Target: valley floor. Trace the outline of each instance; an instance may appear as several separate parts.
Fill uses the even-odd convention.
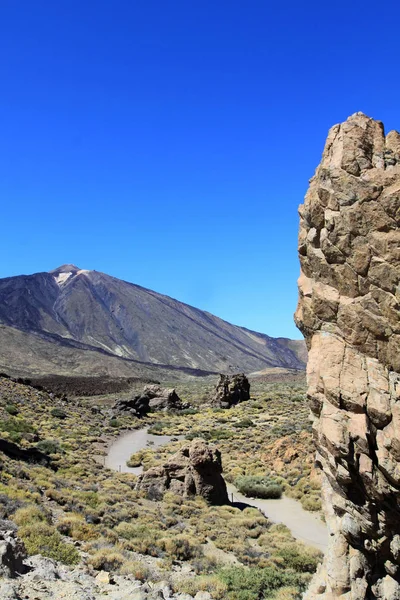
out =
[[[37,591],[37,598],[62,598],[62,590],[73,594],[73,585],[81,586],[81,600],[106,596],[141,600],[154,597],[243,600],[262,598],[297,599],[321,558],[321,553],[296,541],[284,525],[272,523],[255,508],[240,509],[234,506],[211,507],[201,498],[185,499],[166,492],[162,501],[152,501],[136,489],[135,473],[113,472],[103,466],[109,443],[124,431],[146,427],[154,433],[186,438],[201,437],[218,446],[222,454],[225,480],[234,485],[242,477],[267,477],[282,488],[286,496],[300,500],[305,509],[318,511],[320,507],[318,475],[313,471],[313,448],[303,382],[269,382],[260,378],[252,380],[251,400],[227,411],[208,407],[206,401],[215,382],[212,378],[192,379],[176,384],[179,396],[194,408],[179,414],[155,413],[141,420],[128,416],[114,415],[111,407],[116,399],[134,393],[134,383],[129,391],[98,397],[64,398],[0,377],[0,437],[25,450],[36,448],[51,457],[51,465],[33,463],[3,452],[0,479],[0,516],[16,525],[29,554],[34,557],[39,554],[55,561],[53,566],[60,574],[47,584],[47,591]],[[149,446],[134,455],[132,463],[146,468],[162,462],[186,441],[181,439],[160,448]],[[4,581],[2,586],[14,586],[17,599],[32,584],[36,569],[13,582]]]

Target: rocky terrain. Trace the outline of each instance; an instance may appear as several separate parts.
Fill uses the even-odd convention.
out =
[[[68,398],[64,381],[59,393],[43,390],[0,376],[0,516],[0,562],[4,579],[0,579],[0,597],[5,600],[30,599],[46,600],[63,598],[133,600],[177,599],[182,600],[256,600],[261,597],[277,600],[296,600],[306,586],[320,559],[320,553],[297,542],[284,525],[274,525],[256,509],[245,505],[212,505],[208,496],[210,468],[220,478],[219,452],[222,456],[223,477],[232,483],[244,475],[277,486],[312,510],[319,509],[319,485],[312,474],[313,456],[303,383],[285,384],[251,380],[252,398],[226,410],[205,405],[204,396],[212,394],[219,377],[188,380],[175,390],[184,403],[190,403],[191,409],[151,413],[140,419],[128,412],[115,415],[116,391],[110,395],[90,397],[87,392],[98,388],[92,380],[83,397]],[[147,446],[135,459],[145,473],[161,466],[175,464],[176,485],[181,485],[183,474],[191,473],[195,486],[186,497],[173,486],[164,491],[161,499],[150,499],[146,490],[137,489],[138,477],[130,473],[120,473],[104,467],[104,457],[112,440],[130,430],[144,427],[174,435],[176,440],[161,448]],[[196,452],[185,451],[193,437]],[[121,397],[132,395],[131,391],[119,392]],[[180,467],[173,459],[174,455],[181,457]],[[166,380],[161,387],[171,387]],[[140,391],[144,383],[136,382]]]
[[[385,135],[383,124],[357,112],[343,123],[330,129],[321,162],[313,178],[300,213],[299,251],[301,264],[299,287],[300,296],[296,320],[306,339],[309,352],[308,375],[308,393],[314,418],[317,459],[323,473],[323,494],[326,518],[331,534],[327,555],[306,596],[308,600],[343,598],[350,600],[378,599],[393,600],[400,598],[400,447],[399,442],[400,338],[399,305],[400,255],[400,135],[394,130]]]
[[[274,338],[233,325],[208,313],[152,291],[96,271],[83,270],[73,265],[65,265],[53,271],[0,279],[0,371],[23,376],[40,374],[137,376],[157,379],[173,372],[204,375],[221,372],[256,371],[269,367],[305,369],[305,342],[279,338]]]

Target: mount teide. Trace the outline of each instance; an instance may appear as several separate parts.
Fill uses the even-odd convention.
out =
[[[274,338],[233,325],[213,315],[147,289],[96,271],[83,270],[73,265],[64,265],[53,271],[0,279],[0,368],[10,373],[23,375],[42,373],[75,374],[106,374],[118,376],[153,375],[160,369],[178,370],[193,373],[243,370],[249,372],[275,367],[304,369],[306,356],[304,343],[283,338]]]

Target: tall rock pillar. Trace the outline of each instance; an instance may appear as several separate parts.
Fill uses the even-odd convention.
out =
[[[314,431],[317,449],[316,462],[322,469],[324,510],[331,537],[327,554],[305,597],[309,600],[328,600],[400,599],[400,284],[400,134],[394,131],[385,136],[383,124],[357,112],[343,123],[330,129],[322,157],[300,210],[299,252],[301,265],[299,284],[299,301],[295,319],[307,342],[309,353],[307,373],[309,398],[314,421]]]

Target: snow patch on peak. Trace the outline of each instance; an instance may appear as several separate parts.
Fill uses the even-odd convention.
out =
[[[73,273],[71,272],[61,272],[54,276],[56,282],[59,286],[63,284],[70,278]]]

